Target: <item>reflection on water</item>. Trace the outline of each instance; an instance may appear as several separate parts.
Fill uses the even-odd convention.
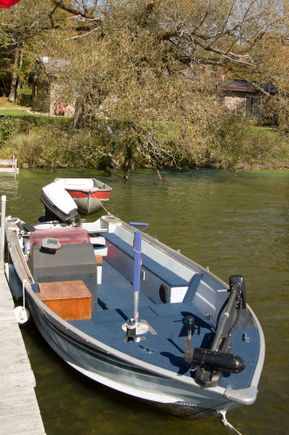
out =
[[[1,195],[5,193],[7,195],[14,200],[14,194],[17,193],[19,182],[19,178],[14,173],[14,175],[7,173],[0,173],[0,191]]]
[[[287,434],[289,425],[288,406],[288,369],[287,364],[288,342],[288,298],[289,276],[288,264],[289,254],[289,171],[233,172],[211,170],[178,172],[164,172],[165,180],[161,184],[153,172],[139,171],[130,178],[127,184],[123,183],[121,174],[81,169],[77,170],[21,170],[18,177],[0,175],[0,194],[7,194],[7,213],[34,223],[44,210],[39,200],[40,189],[57,177],[96,177],[111,185],[113,189],[111,199],[106,205],[110,212],[125,220],[150,222],[148,232],[210,269],[226,281],[231,274],[242,273],[246,278],[249,303],[257,314],[263,326],[267,345],[266,360],[257,401],[253,406],[238,409],[230,413],[230,420],[244,434]],[[180,433],[206,435],[210,433],[219,434],[227,433],[215,417],[200,421],[182,420],[168,415],[154,408],[87,381],[66,366],[42,341],[32,324],[22,329],[37,381],[37,394],[47,434],[130,434],[151,435]],[[93,221],[98,215],[88,217]]]

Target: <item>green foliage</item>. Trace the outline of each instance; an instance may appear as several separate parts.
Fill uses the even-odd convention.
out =
[[[176,122],[145,122],[141,125],[121,122],[102,122],[90,129],[76,129],[72,127],[72,121],[64,118],[34,117],[5,118],[0,120],[1,154],[2,158],[14,154],[21,166],[26,165],[33,167],[81,167],[122,168],[126,176],[131,169],[148,167],[157,169],[166,168],[190,168],[194,167],[239,168],[287,166],[289,161],[289,135],[274,129],[253,126],[233,116],[226,117],[223,112],[223,116],[211,117],[211,123],[203,123],[202,127],[192,124],[189,132],[185,130],[183,125]]]
[[[13,130],[14,124],[11,119],[7,118],[0,118],[0,146],[8,139],[9,139],[12,134]]]
[[[22,86],[18,91],[18,95],[17,95],[20,105],[27,106],[31,106],[32,100],[32,90],[31,86],[25,85],[26,86]]]
[[[254,130],[243,120],[227,112],[217,101],[216,84],[222,73],[263,83],[272,81],[278,88],[286,90],[288,86],[288,45],[283,44],[284,28],[288,15],[279,11],[272,1],[246,2],[241,9],[238,2],[219,1],[201,2],[196,0],[162,1],[138,0],[98,2],[93,0],[87,8],[82,2],[47,0],[23,0],[15,10],[15,16],[5,13],[1,15],[2,35],[0,39],[1,56],[0,73],[4,78],[16,71],[21,83],[19,98],[30,97],[29,78],[36,55],[64,57],[70,60],[70,65],[60,82],[64,99],[78,98],[73,129],[71,120],[32,116],[25,112],[2,112],[15,117],[15,128],[9,134],[4,130],[5,144],[14,148],[20,163],[35,166],[84,166],[121,167],[126,175],[135,167],[171,168],[198,167],[208,166],[233,168],[242,165],[256,165],[284,161],[288,158],[288,137]],[[276,123],[284,132],[288,131],[288,92],[278,92],[275,101],[271,100],[267,118],[278,112]]]
[[[3,133],[6,133],[6,141],[3,145],[1,153],[7,150],[12,151],[17,158],[20,165],[27,165],[30,167],[63,167],[67,166],[82,167],[92,167],[97,165],[99,157],[102,155],[103,151],[97,139],[88,131],[72,130],[71,119],[42,117],[37,118],[31,117],[7,118],[5,121],[6,131],[4,128],[4,119],[0,125],[0,130],[3,123]]]
[[[0,115],[8,117],[31,117],[31,115],[26,110],[22,109],[1,109],[0,111]]]

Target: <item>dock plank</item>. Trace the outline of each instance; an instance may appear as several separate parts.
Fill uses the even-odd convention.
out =
[[[22,336],[13,311],[14,305],[13,299],[2,268],[0,271],[0,366],[1,373],[0,394],[0,435],[12,434],[39,435],[45,434],[45,431],[36,397],[34,388],[36,384],[35,379],[30,363]]]

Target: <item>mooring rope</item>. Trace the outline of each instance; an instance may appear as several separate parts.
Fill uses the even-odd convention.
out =
[[[242,435],[241,432],[240,432],[228,421],[226,416],[227,412],[226,410],[219,410],[218,412],[220,415],[222,424],[226,427],[227,427],[238,435]]]
[[[112,215],[111,214],[104,206],[102,202],[103,201],[101,201],[96,198],[95,197],[96,200],[108,215]]]

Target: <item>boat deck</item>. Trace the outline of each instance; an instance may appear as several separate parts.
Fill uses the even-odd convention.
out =
[[[188,367],[183,358],[185,347],[186,330],[182,319],[189,314],[194,315],[196,323],[194,334],[194,345],[199,346],[207,346],[212,335],[212,329],[209,323],[205,322],[202,318],[194,313],[192,304],[181,303],[177,304],[155,304],[141,291],[140,296],[140,319],[149,325],[149,332],[143,335],[139,343],[125,342],[126,335],[122,328],[127,319],[132,317],[133,303],[133,287],[121,274],[108,263],[104,261],[103,268],[103,283],[98,286],[98,303],[94,307],[91,320],[84,320],[70,321],[70,323],[92,337],[134,357],[174,371],[187,372]]]
[[[186,330],[183,321],[184,317],[189,314],[194,316],[195,322],[192,341],[194,347],[209,347],[214,334],[214,329],[201,313],[190,303],[157,304],[150,300],[144,293],[140,291],[140,319],[149,325],[149,332],[141,336],[141,340],[137,342],[125,342],[126,335],[122,328],[127,319],[132,317],[133,297],[133,287],[121,274],[104,260],[103,269],[103,280],[97,291],[98,303],[94,303],[92,316],[91,320],[75,320],[68,322],[88,335],[130,356],[180,374],[191,376],[188,364],[184,361]],[[252,327],[250,331],[243,329],[235,333],[240,335],[237,353],[241,356],[246,352],[253,352],[255,347],[256,333]],[[232,374],[228,377],[222,377],[220,383],[226,386],[230,377],[230,385],[237,387],[244,384],[244,380],[250,381],[254,364],[250,367],[247,367],[243,372],[236,375]],[[253,338],[251,343],[244,343],[241,337],[245,331]]]

